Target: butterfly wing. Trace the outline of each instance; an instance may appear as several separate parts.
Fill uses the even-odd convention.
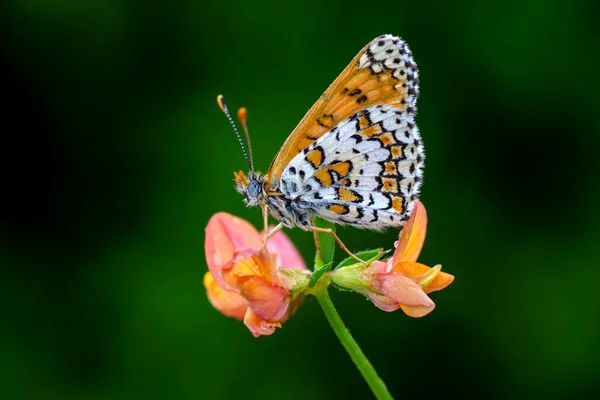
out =
[[[367,107],[340,123],[293,158],[281,175],[281,190],[294,206],[302,211],[317,215],[333,222],[377,230],[392,226],[402,226],[410,214],[413,202],[417,198],[422,179],[424,160],[424,150],[418,129],[412,116],[391,105],[384,104]]]
[[[382,35],[365,46],[331,85],[304,117],[285,142],[273,161],[266,176],[267,189],[271,191],[278,190],[280,176],[293,158],[340,123],[354,115],[359,111],[371,106],[387,104],[400,110],[406,118],[415,114],[415,105],[418,94],[418,71],[407,45],[400,38],[390,35]]]

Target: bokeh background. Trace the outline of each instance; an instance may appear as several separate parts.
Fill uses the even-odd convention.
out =
[[[207,301],[202,282],[206,267],[203,251],[204,228],[211,214],[223,210],[260,224],[259,209],[246,209],[233,187],[232,171],[246,168],[239,146],[214,97],[223,92],[231,109],[247,106],[257,166],[265,170],[285,138],[320,94],[366,43],[384,32],[402,36],[412,48],[422,76],[418,121],[428,152],[422,198],[429,215],[428,238],[420,260],[430,265],[441,263],[457,280],[447,289],[433,295],[437,310],[422,320],[380,311],[355,293],[331,293],[344,320],[397,398],[447,396],[560,398],[596,393],[600,386],[600,303],[599,294],[600,196],[598,150],[600,146],[598,2],[544,0],[532,1],[383,2],[306,0],[298,4],[263,1],[246,2],[88,1],[5,0],[1,7],[2,131],[0,281],[0,397],[8,399],[84,398],[101,399],[288,399],[370,398],[370,391],[334,336],[316,302],[309,302],[273,336],[255,339],[242,324],[219,314]],[[390,247],[398,232],[375,233],[341,228],[340,235],[352,249]],[[296,230],[288,232],[309,261],[314,250],[309,234]]]

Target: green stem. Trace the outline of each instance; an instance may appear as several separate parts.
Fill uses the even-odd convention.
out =
[[[331,326],[352,360],[371,389],[377,399],[393,399],[386,386],[356,342],[344,324],[329,296],[327,288],[329,283],[328,277],[323,277],[315,286],[312,292],[316,297],[323,310],[326,317]]]

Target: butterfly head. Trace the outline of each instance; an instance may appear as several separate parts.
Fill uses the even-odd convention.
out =
[[[240,172],[234,173],[236,186],[236,190],[243,195],[248,206],[254,206],[262,204],[264,198],[263,185],[263,178],[257,173],[251,171],[247,177],[241,170]]]

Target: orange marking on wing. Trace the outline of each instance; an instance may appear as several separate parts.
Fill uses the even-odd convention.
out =
[[[376,135],[380,134],[382,131],[382,129],[379,124],[375,124],[375,125],[370,126],[367,128],[362,130],[360,133],[363,137],[369,138]]]
[[[365,115],[361,115],[358,120],[360,129],[363,129],[369,126],[370,124],[370,122],[367,116]]]
[[[403,207],[403,203],[402,199],[398,197],[394,197],[392,201],[392,208],[399,213],[403,213],[404,209]]]
[[[327,168],[323,169],[321,169],[315,172],[313,176],[318,180],[322,187],[326,187],[331,185],[333,183],[332,178]]]
[[[397,170],[396,165],[394,162],[386,162],[385,164],[385,168],[384,173],[387,174],[391,175],[395,175],[397,174]]]
[[[352,164],[348,161],[344,161],[346,162],[341,162],[328,167],[322,168],[316,171],[313,176],[316,178],[323,187],[329,186],[333,184],[333,180],[331,172],[336,172],[339,178],[344,178],[350,172]],[[342,181],[340,184],[345,185]],[[348,181],[347,185],[351,183]]]
[[[402,157],[402,147],[400,146],[392,146],[390,150],[392,155],[393,160],[394,159],[398,159]]]
[[[337,214],[343,215],[348,213],[350,211],[349,210],[346,206],[337,204],[334,204],[329,206],[328,210]]]
[[[388,132],[378,137],[384,145],[384,146],[388,146],[396,142],[391,132]]]
[[[385,71],[379,75],[375,74],[368,68],[359,68],[359,60],[366,51],[377,39],[369,43],[363,48],[310,109],[287,139],[274,159],[264,179],[269,187],[273,180],[278,180],[284,169],[295,155],[303,150],[329,130],[328,126],[334,126],[359,111],[373,105],[388,104],[405,111],[407,106],[401,102],[408,97],[408,86],[403,86],[407,81],[406,75],[396,78],[391,75],[391,71]],[[349,97],[351,92],[360,89],[360,94]],[[324,119],[318,120],[325,115],[331,115],[324,124]],[[357,100],[363,96],[367,97],[359,103]],[[321,126],[319,122],[326,126]]]
[[[324,157],[323,151],[319,148],[317,147],[311,151],[307,154],[306,159],[312,164],[315,169],[318,169],[321,165],[323,161]]]
[[[390,178],[384,178],[382,179],[383,187],[383,191],[393,193],[397,193],[398,191],[398,187],[396,179]]]
[[[347,161],[335,164],[328,168],[334,171],[342,178],[346,176],[349,172],[351,167],[351,163],[348,161]]]
[[[343,188],[339,188],[337,191],[338,199],[342,201],[349,202],[355,202],[359,200],[359,197],[352,191],[348,189]]]

